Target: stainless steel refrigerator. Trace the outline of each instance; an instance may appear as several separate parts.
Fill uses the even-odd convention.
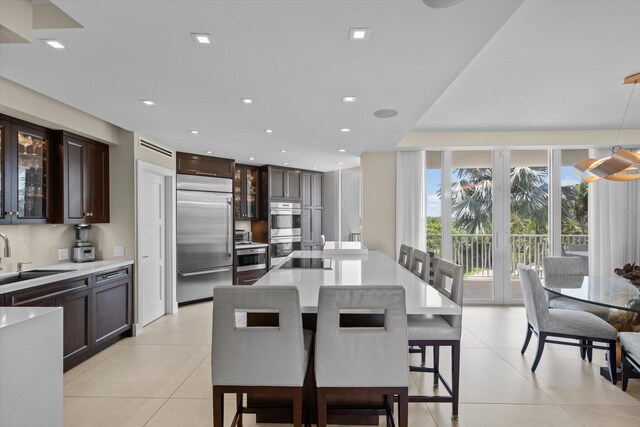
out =
[[[227,179],[177,174],[177,285],[176,290],[178,303],[203,299],[213,297],[213,287],[232,284],[233,228],[233,206],[232,179]]]

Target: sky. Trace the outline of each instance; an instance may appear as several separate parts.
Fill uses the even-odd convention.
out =
[[[441,184],[440,169],[426,169],[426,192],[427,196],[426,217],[441,217],[441,203],[437,194]],[[574,174],[572,166],[562,166],[561,171],[561,186],[576,184],[580,182],[579,178]],[[456,179],[452,172],[452,182],[455,182]]]

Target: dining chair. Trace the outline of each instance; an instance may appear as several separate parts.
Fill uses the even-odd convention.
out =
[[[412,347],[418,347],[421,351],[421,366],[410,365],[410,371],[417,372],[434,373],[434,388],[438,387],[440,380],[450,396],[437,396],[438,402],[452,402],[452,420],[458,420],[459,386],[460,358],[460,343],[462,327],[462,314],[458,315],[439,315],[435,316],[413,315],[408,315],[408,344]],[[443,295],[461,307],[463,303],[463,267],[446,260],[439,259],[436,268],[434,287]],[[439,364],[439,352],[440,346],[450,346],[452,357],[452,382],[450,386],[440,373]],[[434,396],[420,395],[410,395],[409,402],[429,402],[434,400]],[[425,350],[427,346],[433,346],[433,367],[426,367]]]
[[[386,415],[388,424],[392,422],[394,398],[398,398],[398,427],[408,427],[408,397],[409,371],[407,365],[407,323],[405,291],[402,286],[321,286],[319,294],[315,354],[315,375],[317,387],[318,411],[318,427],[325,427],[332,408],[328,408],[328,397],[337,395],[358,396],[368,395],[379,396],[384,403],[382,407],[352,408],[341,408],[342,415],[364,409],[368,415]],[[368,327],[347,327],[341,324],[342,314],[363,315],[363,313],[374,313],[385,318],[381,324]]]
[[[270,408],[273,413],[293,412],[293,424],[297,427],[303,426],[303,396],[310,386],[312,375],[307,375],[313,335],[311,331],[303,330],[298,291],[296,287],[284,286],[263,287],[221,286],[214,289],[211,361],[213,394],[213,409],[214,427],[222,427],[224,420],[224,393],[236,394],[236,413],[234,420],[241,426],[243,413],[257,413],[256,409],[243,405],[243,393],[269,394],[293,402],[292,406],[286,406]],[[278,327],[246,327],[247,314],[264,313],[277,314]]]
[[[415,275],[425,282],[428,282],[429,276],[429,266],[430,268],[429,254],[423,251],[416,249],[414,249],[411,255],[410,271]]]
[[[588,244],[569,244],[565,245],[565,250],[568,251],[588,251]]]
[[[518,268],[524,298],[525,308],[528,323],[525,341],[521,350],[523,355],[534,332],[538,337],[538,348],[530,371],[535,372],[541,358],[546,343],[568,345],[583,348],[587,351],[594,349],[608,350],[608,359],[611,383],[616,384],[616,348],[617,330],[607,322],[591,313],[576,310],[556,309],[549,309],[544,290],[537,274],[531,267],[519,263]],[[562,340],[548,339],[551,337],[578,340],[578,343]],[[607,345],[595,345],[594,342],[601,342]]]
[[[626,392],[631,366],[637,371],[640,371],[640,333],[636,332],[620,332],[620,339],[622,351],[622,374],[621,378],[622,382],[622,390]]]
[[[436,255],[435,252],[427,252],[429,256],[429,274],[428,283],[433,286],[435,282],[435,272],[437,268],[437,264],[439,259]]]
[[[411,265],[411,257],[413,250],[413,248],[403,244],[400,247],[398,263],[403,267],[407,269],[410,269]]]
[[[584,278],[589,275],[588,265],[583,258],[567,256],[568,257],[544,257],[543,262],[544,279],[547,287],[558,288],[581,288]],[[577,310],[585,311],[594,314],[606,321],[608,321],[610,310],[607,308],[566,297],[547,292],[550,308]]]

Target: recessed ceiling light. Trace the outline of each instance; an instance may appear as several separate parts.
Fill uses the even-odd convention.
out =
[[[199,133],[198,130],[189,130],[190,133],[196,135]]]
[[[253,102],[254,101],[250,98],[243,98],[241,99],[243,103],[248,104],[252,104]]]
[[[286,162],[281,163],[284,165],[288,165],[288,163]]]
[[[65,47],[64,45],[55,39],[41,39],[41,40],[50,46],[56,49],[64,49]]]
[[[210,35],[207,33],[191,33],[191,35],[197,43],[202,44],[210,44],[211,42]]]
[[[352,103],[356,101],[356,97],[354,96],[343,96],[342,101],[345,103]]]
[[[265,129],[265,133],[269,133],[269,134],[273,133],[273,130],[271,129]]]
[[[342,152],[346,152],[346,149],[340,149],[337,151]]]
[[[356,41],[367,40],[369,37],[369,29],[367,28],[351,28],[350,31],[350,40],[352,41]]]
[[[339,162],[336,164],[340,165],[343,165],[343,162]]]
[[[205,150],[205,154],[212,154],[212,151],[207,150],[206,152]]]
[[[280,150],[281,153],[285,153],[288,151],[285,149]]]
[[[317,167],[313,166],[315,167],[312,167],[313,170],[317,170]]]
[[[151,106],[151,105],[155,105],[155,103],[153,101],[149,100],[141,100],[139,101],[146,105]]]
[[[343,128],[339,130],[344,133],[350,132],[350,129],[348,128]]]
[[[248,160],[252,160],[251,161],[255,160],[254,157],[248,157]]]

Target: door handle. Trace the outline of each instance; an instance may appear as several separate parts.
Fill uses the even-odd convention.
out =
[[[224,272],[232,270],[229,268],[220,268],[222,269],[217,269],[202,271],[187,273],[179,273],[179,275],[183,277],[187,277],[201,275],[213,273]]]

